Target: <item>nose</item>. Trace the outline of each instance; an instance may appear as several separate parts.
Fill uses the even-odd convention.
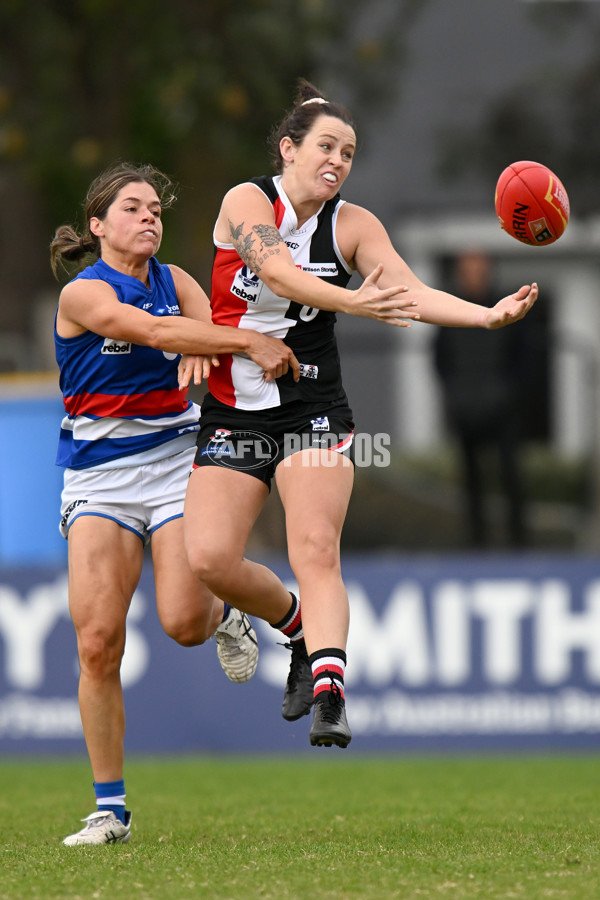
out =
[[[333,149],[330,154],[330,163],[333,165],[338,166],[342,165],[343,160],[341,152],[339,149]]]

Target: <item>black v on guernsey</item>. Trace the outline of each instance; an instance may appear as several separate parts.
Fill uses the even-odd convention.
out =
[[[211,301],[214,323],[254,330],[283,340],[294,352],[302,367],[302,378],[295,384],[291,372],[274,382],[265,382],[262,369],[250,359],[239,355],[222,355],[220,367],[211,369],[209,388],[212,395],[225,404],[247,410],[271,408],[296,400],[318,403],[347,403],[342,384],[339,355],[334,332],[335,313],[305,306],[275,295],[242,261],[232,244],[224,244],[215,240],[215,255],[212,278]],[[281,185],[281,176],[261,176],[249,182],[265,194],[273,206],[276,224],[297,266],[332,284],[345,287],[353,273],[340,253],[335,236],[338,212],[344,202],[339,195],[323,204],[319,211],[298,229],[295,212]]]

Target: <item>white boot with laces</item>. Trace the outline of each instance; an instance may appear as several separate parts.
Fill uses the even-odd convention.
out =
[[[130,839],[131,817],[131,811],[125,811],[125,823],[121,822],[115,815],[113,811],[104,809],[96,811],[81,821],[87,823],[82,830],[65,838],[62,843],[67,846],[98,844],[127,843]]]
[[[231,607],[226,619],[220,624],[215,633],[215,638],[217,642],[217,652],[220,663],[225,673],[230,680],[237,683],[247,682],[254,674],[257,667],[259,651],[256,635],[249,618],[245,613]]]

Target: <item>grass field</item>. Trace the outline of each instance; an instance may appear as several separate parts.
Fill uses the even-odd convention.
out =
[[[78,828],[78,819],[94,810],[89,764],[80,760],[43,762],[4,760],[0,769],[0,807],[3,839],[0,884],[1,900],[68,900],[125,896],[134,900],[182,900],[186,898],[308,900],[406,900],[428,898],[499,898],[595,900],[600,897],[599,761],[591,756],[431,758],[352,757],[333,750],[302,757],[129,759],[126,772],[128,803],[134,814],[131,843],[116,846],[65,848],[59,839]]]

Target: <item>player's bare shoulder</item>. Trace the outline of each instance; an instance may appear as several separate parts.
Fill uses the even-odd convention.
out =
[[[365,208],[346,201],[339,209],[336,230],[336,240],[343,256],[354,268],[354,260],[358,246],[365,237],[372,234],[380,234],[385,230],[381,222],[375,215]]]
[[[57,333],[64,338],[74,337],[91,329],[88,320],[97,309],[107,303],[119,303],[117,295],[112,286],[102,280],[90,279],[77,279],[70,282],[62,288],[59,298],[56,322]]]
[[[244,231],[248,231],[256,225],[275,227],[273,208],[267,197],[258,186],[250,182],[246,182],[236,185],[225,194],[217,220],[214,235],[218,242],[228,244],[235,244],[234,236],[238,236]]]

